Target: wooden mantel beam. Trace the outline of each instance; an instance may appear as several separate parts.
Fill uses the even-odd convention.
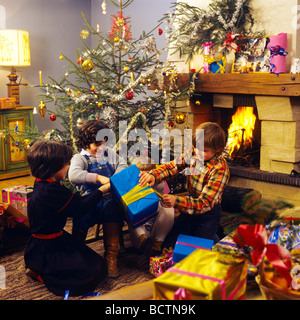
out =
[[[224,74],[198,74],[197,79],[195,82],[195,91],[198,92],[217,93],[238,94],[264,95],[277,96],[300,96],[300,74],[284,74],[256,73],[249,73],[245,74],[235,73],[226,73]],[[177,75],[177,84],[180,90],[190,85],[190,74],[186,73],[182,73]],[[164,89],[169,87],[169,79],[165,76]],[[155,89],[154,85],[148,89]]]

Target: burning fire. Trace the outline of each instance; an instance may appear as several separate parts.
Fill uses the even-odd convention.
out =
[[[232,117],[232,122],[228,130],[228,138],[226,148],[226,152],[231,156],[237,152],[241,147],[252,146],[253,136],[253,132],[255,125],[256,117],[253,112],[254,107],[238,107],[237,111]]]

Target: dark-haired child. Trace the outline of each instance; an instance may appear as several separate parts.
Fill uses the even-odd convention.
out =
[[[207,122],[197,127],[197,129],[193,136],[193,147],[168,164],[164,164],[147,174],[142,174],[140,180],[142,186],[148,182],[150,186],[163,180],[176,175],[183,170],[188,170],[187,179],[188,196],[179,196],[167,194],[163,196],[162,202],[164,206],[177,208],[180,212],[180,214],[167,238],[171,241],[167,244],[174,246],[177,237],[180,233],[188,235],[211,239],[217,242],[217,237],[216,233],[219,225],[222,211],[221,206],[221,201],[224,188],[229,180],[229,171],[227,163],[222,154],[225,144],[225,136],[224,132],[217,123]],[[199,150],[202,141],[205,150]],[[200,163],[204,160],[204,166]]]
[[[70,182],[81,190],[84,190],[87,195],[101,186],[101,180],[105,180],[109,185],[109,177],[127,167],[127,162],[121,160],[115,152],[105,144],[107,140],[105,134],[100,142],[96,139],[99,132],[101,136],[101,130],[108,130],[108,127],[100,120],[88,120],[80,129],[76,143],[77,147],[82,149],[79,154],[75,154],[71,161],[69,173],[69,178]],[[103,234],[105,253],[105,257],[108,269],[108,277],[118,277],[117,260],[120,230],[125,219],[125,215],[121,207],[110,194],[99,201],[97,207],[90,211],[86,216],[73,219],[74,233],[85,236],[88,229],[98,223],[103,223]]]
[[[28,205],[28,212],[31,234],[24,257],[28,275],[44,283],[49,290],[58,295],[64,295],[67,289],[70,295],[80,295],[92,291],[107,275],[106,263],[102,257],[64,230],[68,217],[80,217],[96,206],[99,200],[103,198],[103,192],[107,192],[107,186],[103,186],[86,197],[82,197],[77,193],[72,192],[60,183],[65,177],[69,168],[69,163],[72,157],[72,150],[62,142],[43,140],[33,144],[29,150],[27,160],[32,174],[36,179],[33,194]]]

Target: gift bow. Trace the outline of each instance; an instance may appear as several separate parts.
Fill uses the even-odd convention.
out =
[[[234,34],[233,32],[229,32],[226,36],[227,40],[226,38],[224,42],[223,41],[223,46],[225,46],[230,49],[231,48],[235,50],[235,51],[239,51],[240,47],[235,43],[233,41],[241,38],[241,35],[239,34]]]
[[[180,287],[181,288],[178,288],[176,292],[174,294],[174,300],[190,300],[191,294],[192,293],[184,288]]]
[[[271,58],[272,58],[277,55],[285,56],[288,55],[288,52],[287,52],[282,48],[278,45],[270,47],[270,51],[271,55],[270,54],[269,61],[271,66],[271,70],[269,71],[273,72],[276,66],[274,65],[276,64],[271,63]]]
[[[148,183],[144,186],[142,188],[139,184],[122,196],[121,198],[124,209],[127,211],[127,206],[141,199],[154,192],[152,188],[149,188],[149,184]]]
[[[254,249],[251,253],[252,262],[256,267],[261,261],[265,255],[268,260],[273,266],[277,273],[287,280],[290,285],[292,280],[292,279],[289,271],[291,267],[291,259],[290,252],[285,248],[276,244],[268,244],[268,235],[266,230],[263,225],[257,224],[255,226],[249,225],[240,225],[237,229],[235,234],[233,238],[236,243],[241,247],[248,245]]]

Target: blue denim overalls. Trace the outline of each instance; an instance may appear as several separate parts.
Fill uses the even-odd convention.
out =
[[[84,231],[98,223],[113,222],[121,222],[126,218],[121,207],[117,202],[117,201],[113,199],[112,195],[109,195],[102,198],[98,203],[97,207],[91,211],[87,214],[79,218],[74,219],[74,224],[79,230]],[[105,150],[102,157],[98,158],[92,157],[87,156],[89,155],[83,155],[88,161],[88,172],[92,173],[96,173],[103,176],[107,177],[111,177],[115,171],[111,164],[106,160],[108,155],[107,151]],[[94,184],[90,184],[86,183],[83,187],[85,194],[89,194],[94,191],[101,187],[101,183]]]

